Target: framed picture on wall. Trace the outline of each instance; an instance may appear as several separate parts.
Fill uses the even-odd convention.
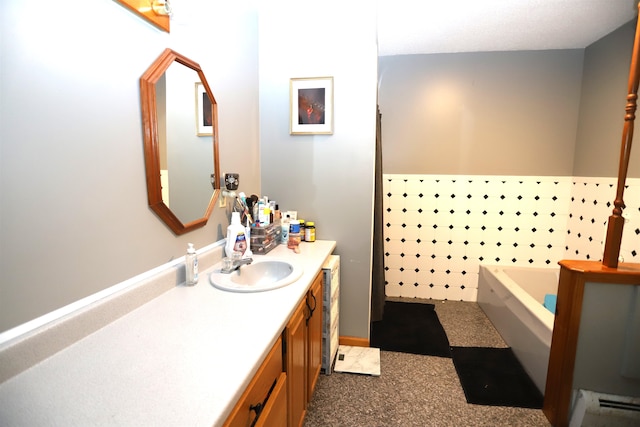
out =
[[[212,122],[213,118],[212,103],[202,83],[197,81],[195,85],[196,99],[196,132],[197,136],[213,136],[213,127]]]
[[[333,77],[317,77],[315,78],[292,78],[290,81],[290,134],[294,135],[309,134],[333,134]]]

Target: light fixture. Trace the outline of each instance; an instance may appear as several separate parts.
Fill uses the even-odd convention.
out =
[[[224,173],[224,183],[226,190],[221,191],[224,197],[230,197],[235,198],[236,194],[235,190],[237,190],[239,185],[239,173]]]
[[[171,16],[172,12],[171,6],[170,4],[170,0],[151,0],[151,5],[153,12],[157,14],[157,15],[166,16]]]
[[[163,31],[170,32],[170,21],[172,10],[169,1],[171,0],[114,0],[118,3],[137,15]]]

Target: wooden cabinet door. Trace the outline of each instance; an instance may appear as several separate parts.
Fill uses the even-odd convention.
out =
[[[279,377],[263,410],[260,414],[256,423],[255,422],[255,427],[287,427],[287,395],[286,390],[287,378],[286,373],[282,372]]]
[[[320,373],[322,362],[322,327],[323,305],[322,282],[323,277],[321,272],[314,281],[307,296],[307,303],[310,310],[310,317],[308,323],[308,369],[307,392],[307,403],[310,401]]]
[[[252,424],[261,412],[262,406],[268,404],[272,398],[274,385],[279,380],[283,373],[282,340],[283,339],[279,338],[267,356],[241,397],[224,424],[225,427],[245,427]]]
[[[307,356],[306,358],[307,348],[306,300],[303,300],[295,311],[288,324],[286,330],[286,360],[287,382],[287,392],[289,423],[289,427],[298,427],[302,425],[306,411],[306,406]]]

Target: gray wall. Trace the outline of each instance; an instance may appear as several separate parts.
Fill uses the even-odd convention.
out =
[[[635,19],[585,49],[525,52],[495,52],[393,56],[381,57],[379,61],[379,100],[383,116],[383,156],[385,173],[420,174],[465,174],[617,177],[630,62],[635,31]],[[628,175],[633,178],[640,177],[640,149],[637,142],[632,152]]]
[[[635,19],[590,46],[585,50],[584,73],[581,93],[580,116],[578,127],[574,169],[573,174],[577,176],[607,177],[617,177],[628,84],[629,71],[635,31]],[[633,146],[628,176],[636,178],[640,177],[640,145],[636,139]]]
[[[223,238],[229,214],[216,208],[206,227],[177,238],[147,206],[138,79],[164,48],[170,47],[201,64],[219,104],[221,169],[241,173],[241,189],[260,192],[260,173],[258,149],[258,53],[256,14],[237,6],[223,10],[207,1],[176,2],[171,34],[163,33],[111,0],[65,0],[43,11],[38,3],[11,0],[0,2],[0,95],[0,332],[182,256],[189,241],[199,248]]]
[[[580,97],[583,49],[527,52],[496,52],[399,56],[381,57],[379,61],[379,101],[382,114],[384,173],[424,174],[571,175]]]
[[[369,299],[371,276],[372,230],[375,137],[377,56],[374,11],[361,8],[354,2],[330,3],[320,8],[299,3],[291,10],[275,6],[260,16],[260,132],[263,193],[280,202],[280,209],[298,211],[300,218],[316,221],[318,239],[337,240],[336,253],[341,256],[340,335],[369,338]],[[334,76],[334,135],[289,135],[289,80],[294,77],[315,77]],[[354,21],[358,23],[357,31],[352,30]],[[292,19],[297,15],[305,19]]]
[[[622,396],[640,397],[640,377],[638,377],[638,356],[637,333],[639,329],[638,312],[640,305],[637,285],[588,282],[584,286],[584,292],[576,352],[573,382],[572,388],[577,391],[581,389]]]

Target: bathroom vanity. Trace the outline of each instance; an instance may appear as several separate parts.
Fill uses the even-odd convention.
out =
[[[243,418],[243,408],[262,404],[261,415],[269,414],[280,420],[288,418],[289,425],[299,425],[303,417],[320,369],[321,361],[322,266],[335,247],[333,240],[301,244],[299,255],[282,245],[255,260],[278,259],[301,265],[304,274],[297,281],[284,287],[264,292],[238,293],[216,289],[207,279],[214,266],[201,271],[199,282],[195,287],[175,286],[139,306],[128,308],[126,313],[15,375],[7,375],[6,366],[0,368],[8,379],[0,384],[0,425],[167,425],[220,426]],[[88,315],[105,316],[104,304],[129,304],[125,288],[115,301],[107,301],[61,320],[53,327],[48,326],[17,353],[27,355],[41,350],[58,328],[78,329]],[[142,286],[153,287],[159,285],[152,280]],[[13,350],[4,346],[0,353]],[[266,389],[270,398],[262,399]]]

